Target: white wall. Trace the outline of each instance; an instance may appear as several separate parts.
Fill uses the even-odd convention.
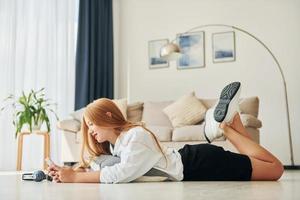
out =
[[[268,52],[257,42],[243,33],[236,31],[236,51],[237,57],[235,62],[212,64],[211,43],[211,32],[221,32],[228,29],[215,27],[202,29],[206,35],[206,68],[183,70],[176,70],[176,62],[170,63],[170,68],[152,70],[148,68],[148,40],[169,38],[173,39],[177,34],[199,25],[218,23],[232,25],[245,29],[259,38],[272,50],[282,66],[287,82],[291,122],[294,144],[295,163],[300,164],[300,135],[296,133],[300,128],[299,120],[300,102],[299,80],[300,68],[299,54],[300,50],[300,11],[300,1],[294,0],[270,0],[266,1],[254,0],[141,0],[115,0],[115,24],[118,31],[116,47],[116,92],[116,97],[127,97],[130,102],[141,100],[164,100],[175,99],[190,91],[195,90],[198,96],[204,98],[216,98],[224,85],[231,81],[238,80],[242,82],[242,97],[259,96],[261,101],[259,118],[264,122],[261,131],[261,142],[263,146],[269,149],[283,161],[286,165],[290,164],[287,122],[285,112],[285,103],[281,76],[274,61]]]

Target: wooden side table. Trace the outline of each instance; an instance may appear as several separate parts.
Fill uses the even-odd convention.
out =
[[[33,131],[32,133],[30,132],[24,132],[18,133],[18,144],[17,161],[17,171],[23,170],[22,169],[22,164],[23,146],[23,137],[26,135],[35,134],[39,135],[44,136],[44,162],[43,160],[44,165],[44,169],[48,168],[47,167],[47,164],[45,160],[46,158],[50,156],[50,139],[49,132],[45,131]]]

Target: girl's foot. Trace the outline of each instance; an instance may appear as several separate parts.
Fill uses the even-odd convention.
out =
[[[247,131],[242,122],[239,114],[237,113],[234,117],[232,122],[229,126],[236,131],[241,134],[251,139],[252,139],[250,134]]]
[[[236,114],[233,119],[232,123],[230,125],[233,129],[239,132],[244,131],[245,128],[244,128],[240,118],[239,114]]]

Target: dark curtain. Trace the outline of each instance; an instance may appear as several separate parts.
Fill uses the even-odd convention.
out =
[[[75,110],[76,110],[85,106],[89,103],[98,98],[106,97],[107,98],[113,98],[113,35],[112,0],[80,0],[79,5],[79,16],[76,57],[76,77],[75,100]]]

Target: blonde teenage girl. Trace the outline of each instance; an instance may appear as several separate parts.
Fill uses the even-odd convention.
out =
[[[111,100],[104,98],[95,101],[87,106],[84,113],[81,131],[83,135],[82,158],[82,167],[76,170],[69,168],[52,165],[48,168],[50,174],[56,182],[85,182],[110,183],[131,182],[153,170],[160,172],[160,176],[165,176],[166,180],[175,181],[239,181],[262,180],[278,180],[281,176],[283,172],[283,167],[280,161],[268,151],[258,144],[254,142],[242,123],[238,111],[238,102],[241,86],[239,82],[235,82],[228,85],[223,89],[219,100],[215,106],[207,111],[205,119],[205,136],[209,143],[215,139],[224,136],[235,146],[239,153],[235,153],[226,151],[221,147],[210,144],[186,145],[178,151],[172,148],[167,148],[160,144],[155,135],[142,124],[136,124],[126,120],[119,109]],[[83,157],[87,153],[94,158],[104,155],[112,155],[120,158],[120,162],[113,165],[104,167],[100,169],[88,170],[89,162]]]

